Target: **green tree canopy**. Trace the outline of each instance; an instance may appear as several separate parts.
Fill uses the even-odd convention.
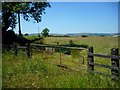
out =
[[[5,30],[6,32],[9,27],[14,28],[15,28],[15,27],[17,23],[17,15],[18,13],[22,14],[22,15],[24,19],[24,20],[29,21],[31,20],[29,19],[34,19],[36,23],[37,21],[37,23],[41,22],[41,17],[44,12],[45,15],[45,9],[48,7],[50,7],[50,4],[47,2],[2,2],[2,29],[3,33]]]
[[[41,18],[44,13],[45,15],[45,9],[48,7],[50,7],[50,4],[47,2],[2,2],[2,21],[1,19],[2,25],[2,43],[5,44],[13,44],[13,42],[16,42],[21,44],[22,45],[26,43],[30,43],[36,40],[35,38],[35,40],[31,40],[31,41],[26,39],[26,38],[20,36],[20,37],[16,35],[15,34],[13,30],[15,28],[17,23],[18,23],[17,20],[17,16],[18,14],[18,19],[21,19],[19,18],[20,14],[23,16],[24,20],[29,21],[32,19],[36,22],[38,23],[41,22]],[[12,28],[12,31],[7,29],[10,27]],[[20,31],[19,33],[19,35],[21,31],[20,30],[20,29],[18,30]],[[1,16],[1,11],[0,14]]]
[[[50,30],[48,28],[44,28],[46,29],[43,29],[42,33],[41,31],[42,36],[46,37],[50,35],[49,34]]]

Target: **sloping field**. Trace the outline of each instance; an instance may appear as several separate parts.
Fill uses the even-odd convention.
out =
[[[120,82],[118,81],[112,81],[111,78],[104,76],[96,74],[91,74],[88,72],[87,63],[87,50],[80,51],[72,50],[72,54],[70,55],[65,54],[56,52],[57,53],[50,53],[37,51],[33,51],[32,54],[32,58],[27,58],[26,54],[21,52],[18,53],[18,56],[15,56],[12,51],[4,53],[3,52],[2,58],[3,66],[3,88],[120,88]],[[80,37],[48,37],[43,40],[45,40],[45,44],[56,44],[56,42],[59,42],[59,44],[69,44],[69,40],[71,40],[76,44],[82,44],[86,45],[93,46],[95,50],[95,53],[99,53],[110,54],[110,49],[118,47],[118,43],[117,38],[109,37],[88,37],[84,38]],[[111,65],[110,59],[95,58],[95,62],[103,64],[106,64]],[[98,67],[95,67],[96,71],[100,71],[105,73],[110,74],[110,70]],[[64,66],[63,67],[59,66],[60,64]]]

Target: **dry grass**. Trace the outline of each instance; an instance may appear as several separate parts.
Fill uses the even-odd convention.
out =
[[[98,75],[94,74],[96,75],[89,74],[87,70],[87,52],[86,50],[79,52],[81,51],[78,51],[72,50],[72,55],[68,55],[62,54],[62,59],[61,57],[62,63],[62,64],[67,65],[68,68],[72,68],[70,69],[66,69],[58,67],[56,64],[60,64],[60,54],[58,53],[48,54],[50,53],[36,52],[37,51],[33,52],[33,54],[32,59],[28,59],[25,54],[19,53],[19,54],[16,58],[11,51],[3,54],[2,56],[3,60],[3,88],[120,88],[120,83],[119,81],[117,82],[112,81],[110,78],[104,76]],[[61,44],[68,44],[69,42],[69,40],[74,40],[72,41],[76,44],[85,44],[90,46],[94,46],[95,52],[96,53],[103,53],[110,54],[110,49],[118,46],[117,38],[109,37],[88,37],[84,38],[80,37],[46,37],[45,40],[46,44],[56,44],[56,42],[59,42]],[[100,58],[95,58],[95,62],[98,63],[104,63],[109,65],[111,64],[110,60],[104,60]],[[110,73],[110,70],[105,70],[107,69],[95,67],[97,71],[101,71],[106,73]],[[84,58],[84,65],[83,62],[83,56]]]

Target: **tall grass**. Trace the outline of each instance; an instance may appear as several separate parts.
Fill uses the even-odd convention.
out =
[[[112,81],[111,78],[104,76],[96,74],[90,74],[87,69],[87,50],[81,51],[72,50],[72,54],[70,55],[68,55],[62,54],[62,64],[67,65],[68,69],[57,66],[57,64],[60,64],[60,54],[58,53],[52,53],[54,54],[33,51],[33,54],[31,59],[29,58],[27,58],[26,54],[21,52],[18,53],[18,56],[14,56],[13,52],[9,52],[3,53],[2,58],[3,64],[2,66],[3,70],[2,75],[3,73],[3,81],[2,79],[3,84],[3,88],[120,88],[120,80],[118,81]],[[85,38],[77,37],[68,37],[70,38],[62,37],[61,38],[55,37],[56,38],[50,37],[46,37],[48,38],[45,38],[47,44],[55,44],[53,43],[57,41],[59,42],[60,40],[60,44],[67,44],[71,38],[75,43],[80,44],[87,44],[95,47],[95,52],[101,53],[102,52],[109,54],[109,49],[113,47],[117,47],[117,42],[116,38],[108,37],[89,37]],[[110,60],[104,60],[100,58],[95,58],[95,62],[103,64],[102,63],[110,65]],[[105,73],[111,74],[110,73],[110,71],[103,68],[95,67],[97,71],[102,71]],[[84,57],[85,63],[80,63],[83,61],[83,57]],[[105,46],[105,50],[103,49]],[[108,39],[108,42],[104,42],[107,41]],[[109,42],[109,45],[105,45],[108,44]],[[73,68],[71,69],[68,68]],[[101,49],[102,47],[102,51]]]

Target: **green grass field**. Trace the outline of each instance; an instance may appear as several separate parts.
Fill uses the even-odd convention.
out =
[[[49,53],[34,51],[32,53],[32,58],[27,58],[26,54],[21,52],[18,53],[18,56],[15,56],[12,51],[3,53],[2,56],[2,82],[3,88],[120,88],[120,80],[116,81],[111,80],[111,78],[104,76],[96,74],[91,74],[88,72],[87,59],[87,50],[80,51],[76,50],[72,50],[72,55],[66,55],[62,53],[61,62],[69,68],[65,69],[67,68],[58,67],[57,64],[60,64],[60,54],[56,52],[57,53]],[[48,38],[44,38],[44,44],[52,44],[56,45],[57,41],[60,44],[69,44],[70,39],[71,40],[76,44],[82,44],[95,47],[94,48],[94,52],[97,53],[107,54],[110,55],[111,53],[111,48],[117,48],[118,46],[118,41],[116,37],[88,37],[84,38],[80,37],[46,37]],[[96,58],[95,59],[96,64],[97,63],[105,64],[107,65],[111,65],[110,59]],[[111,74],[111,70],[98,67],[95,67],[95,70],[98,71],[108,74]],[[84,65],[83,62],[83,57],[84,59]]]

